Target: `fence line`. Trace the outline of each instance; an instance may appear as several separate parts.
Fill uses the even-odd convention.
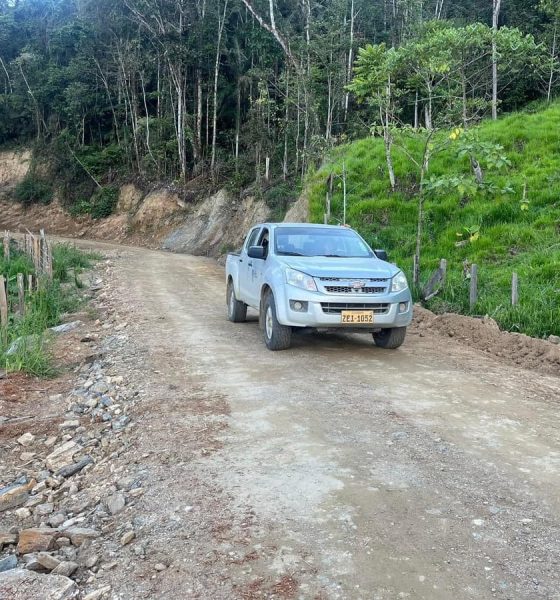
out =
[[[16,248],[28,256],[34,266],[35,274],[28,274],[26,278],[23,273],[16,273],[17,298],[10,307],[10,299],[8,289],[9,281],[6,275],[0,273],[0,326],[5,335],[9,324],[10,308],[12,313],[21,318],[25,315],[26,307],[26,298],[39,288],[39,283],[42,277],[52,279],[53,273],[52,248],[43,229],[38,235],[29,232],[21,236],[15,236],[8,231],[4,231],[2,247],[4,259],[8,262],[12,256],[12,249]]]
[[[446,259],[441,259],[439,267],[432,274],[421,290],[422,299],[426,301],[431,299],[437,295],[442,291],[445,284],[448,264]],[[469,304],[471,311],[476,305],[479,298],[478,289],[479,277],[478,264],[469,264],[466,260],[463,264],[463,269],[464,277],[469,280]],[[520,302],[519,297],[519,279],[517,271],[512,273],[511,294],[511,306],[518,306]]]

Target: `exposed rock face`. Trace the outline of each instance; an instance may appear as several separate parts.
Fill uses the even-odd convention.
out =
[[[286,214],[284,221],[292,223],[297,222],[309,222],[309,204],[307,196],[304,194],[293,204]]]
[[[249,228],[253,225],[268,220],[271,212],[265,203],[252,197],[248,197],[240,201],[235,200],[223,189],[218,192],[198,205],[193,212],[188,215],[184,224],[170,234],[165,240],[162,247],[169,250],[197,255],[217,256],[225,252],[239,248]]]
[[[186,206],[177,194],[165,189],[160,189],[149,193],[143,201],[137,211],[131,219],[130,224],[135,230],[145,232],[153,230],[166,225],[167,218],[168,219]]]
[[[21,152],[11,151],[0,152],[0,196],[14,188],[20,181],[22,181],[28,172],[31,159],[31,152],[27,150]]]
[[[132,213],[137,209],[144,195],[143,191],[133,184],[126,184],[120,188],[119,197],[116,210],[118,214]]]

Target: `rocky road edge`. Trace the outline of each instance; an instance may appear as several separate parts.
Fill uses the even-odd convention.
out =
[[[87,331],[79,331],[92,350],[87,359],[76,368],[73,387],[67,393],[52,395],[48,404],[61,413],[49,416],[50,430],[29,425],[29,429],[3,446],[4,457],[10,465],[2,464],[0,479],[0,600],[16,600],[81,598],[91,600],[108,597],[112,587],[103,583],[103,574],[118,566],[119,547],[129,544],[135,537],[134,522],[122,518],[143,494],[141,471],[127,477],[111,463],[127,447],[127,433],[135,427],[129,414],[140,396],[121,373],[116,373],[112,358],[127,341],[127,322],[116,322],[106,312],[103,318],[89,325],[101,334],[88,335]],[[110,259],[100,264],[90,276],[91,305],[103,315],[104,301],[104,279],[109,276],[113,267]],[[0,427],[9,425],[10,418],[0,417]],[[61,329],[57,333],[63,336],[76,326]]]

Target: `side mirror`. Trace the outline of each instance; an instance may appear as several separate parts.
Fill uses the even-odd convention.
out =
[[[386,251],[381,249],[374,250],[374,251],[377,258],[383,261],[388,261],[388,256]]]
[[[265,248],[262,246],[250,246],[247,253],[249,258],[260,259],[264,259],[265,257]]]

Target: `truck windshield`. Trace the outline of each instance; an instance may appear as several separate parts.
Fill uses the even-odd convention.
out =
[[[296,227],[278,227],[275,232],[275,251],[277,255],[292,256],[318,256],[348,258],[365,258],[374,256],[373,252],[361,238],[353,231],[343,227],[338,228]]]

